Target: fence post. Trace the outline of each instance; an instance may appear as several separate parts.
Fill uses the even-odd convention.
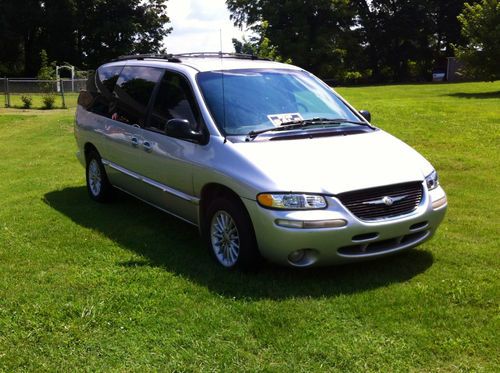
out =
[[[4,99],[4,106],[7,107],[7,97],[6,80],[8,78],[4,77],[3,80],[4,89],[3,87]]]
[[[9,80],[7,77],[5,82],[6,86],[6,93],[7,103],[6,107],[9,108],[10,108],[10,95],[9,84]]]
[[[66,106],[64,92],[63,80],[61,78],[60,80],[60,85],[61,89],[60,89],[62,100],[62,105],[64,109],[68,108]]]

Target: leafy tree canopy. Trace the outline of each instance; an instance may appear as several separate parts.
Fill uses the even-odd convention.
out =
[[[168,26],[169,20],[167,13],[167,0],[0,0],[0,69],[0,73],[25,74],[31,76],[36,74],[41,64],[40,53],[42,49],[46,50],[49,60],[65,61],[83,68],[91,69],[103,62],[119,55],[148,52],[160,52],[163,38],[172,31]]]
[[[452,44],[461,43],[460,27],[456,18],[462,9],[464,0],[422,0],[418,1],[404,0],[353,0],[353,4],[356,8],[360,30],[362,34],[363,49],[366,60],[366,67],[372,70],[374,79],[380,81],[396,81],[419,80],[429,75],[433,68],[439,67],[444,68],[446,64],[446,57],[453,55]]]
[[[241,26],[247,25],[259,35],[261,41],[265,41],[274,48],[276,53],[325,78],[333,78],[339,80],[357,80],[385,82],[429,79],[433,68],[446,66],[446,57],[453,55],[452,44],[461,44],[460,26],[456,18],[463,8],[463,0],[292,0],[278,2],[270,0],[226,0],[235,24]]]
[[[351,52],[355,52],[357,47],[354,14],[353,8],[349,7],[349,0],[314,0],[306,1],[292,0],[286,1],[258,0],[228,0],[227,4],[236,25],[242,26],[248,24],[261,38],[261,42],[266,42],[276,48],[276,52],[285,59],[291,59],[295,63],[303,67],[325,76],[338,74],[344,67]]]
[[[264,36],[251,36],[248,40],[244,38],[243,41],[233,38],[232,40],[234,48],[236,53],[240,53],[254,55],[262,58],[266,58],[274,61],[288,63],[292,63],[291,59],[285,59],[278,54],[277,47],[271,44],[270,39]],[[264,20],[260,26],[261,30],[265,30],[268,26],[268,22]],[[265,35],[265,32],[261,33]]]
[[[500,2],[497,0],[484,0],[475,4],[470,4],[466,3],[463,12],[459,15],[458,19],[462,27],[462,33],[467,42],[465,46],[458,47],[457,51],[458,57],[466,63],[466,69],[470,71],[475,77],[486,80],[495,80],[500,79]]]

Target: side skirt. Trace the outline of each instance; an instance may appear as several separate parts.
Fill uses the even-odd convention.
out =
[[[139,197],[134,194],[114,185],[113,186],[113,187],[147,204],[158,209],[159,210],[177,218],[198,228],[198,224],[195,223],[179,216],[165,209],[154,204]]]

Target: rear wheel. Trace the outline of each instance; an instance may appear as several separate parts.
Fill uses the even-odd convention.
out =
[[[89,194],[92,199],[99,202],[104,202],[108,200],[110,196],[112,188],[109,182],[103,165],[101,159],[99,155],[96,151],[91,151],[87,157],[86,175],[87,189]]]
[[[246,270],[255,268],[260,263],[260,255],[257,248],[255,236],[250,219],[242,203],[234,198],[229,198],[219,197],[212,202],[208,209],[205,229],[206,237],[210,252],[219,264],[224,267],[229,269],[236,268],[246,269]]]

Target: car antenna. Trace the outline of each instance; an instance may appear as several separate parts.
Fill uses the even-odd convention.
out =
[[[222,86],[223,114],[223,121],[224,141],[224,145],[227,141],[226,126],[226,117],[225,88],[224,79],[223,60],[223,56],[222,47],[223,49],[222,40],[222,29],[223,28],[219,29],[220,37],[220,52],[219,52],[221,68],[221,72],[222,76],[221,81]]]

